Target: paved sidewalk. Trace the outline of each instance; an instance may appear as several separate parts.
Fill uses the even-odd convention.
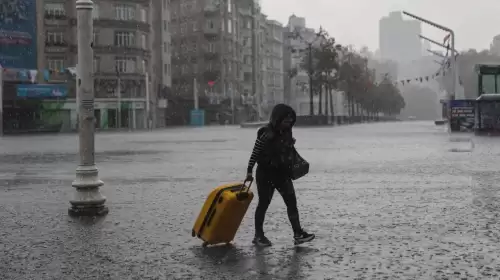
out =
[[[191,237],[192,225],[208,192],[218,184],[242,179],[257,131],[232,127],[166,130],[160,132],[99,134],[96,141],[98,166],[105,185],[101,191],[107,196],[110,214],[100,221],[76,221],[67,216],[68,201],[72,193],[71,182],[74,177],[77,144],[75,135],[28,137],[7,137],[0,140],[0,279],[170,279],[477,279],[500,279],[498,173],[500,146],[496,138],[477,138],[473,153],[451,153],[448,147],[465,143],[449,143],[447,133],[430,122],[395,123],[363,124],[331,128],[297,129],[295,135],[299,151],[312,163],[311,175],[296,182],[301,218],[306,229],[317,234],[317,240],[307,245],[294,248],[284,202],[276,195],[264,227],[275,246],[261,250],[252,247],[254,201],[237,235],[234,246],[202,249],[200,241]]]

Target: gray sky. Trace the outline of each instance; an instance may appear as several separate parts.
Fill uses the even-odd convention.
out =
[[[288,17],[292,14],[305,17],[308,27],[317,28],[321,25],[341,44],[351,44],[358,48],[366,44],[374,52],[378,47],[378,22],[380,18],[386,15],[391,11],[399,11],[404,10],[448,27],[455,31],[457,48],[461,50],[470,48],[483,49],[488,48],[494,36],[500,33],[500,0],[477,0],[471,1],[461,0],[345,0],[341,1],[331,0],[260,0],[265,14],[271,18],[286,24]],[[423,23],[423,35],[439,41],[447,34]]]

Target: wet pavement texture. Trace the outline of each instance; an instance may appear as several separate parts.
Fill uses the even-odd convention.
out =
[[[96,139],[97,163],[104,186],[101,190],[108,197],[109,215],[97,220],[76,220],[67,216],[76,165],[78,143],[76,135],[5,137],[0,140],[0,279],[323,279],[500,279],[500,237],[498,219],[500,208],[498,194],[500,142],[495,138],[474,138],[476,148],[470,153],[454,153],[448,148],[466,143],[450,143],[448,134],[431,122],[404,122],[353,125],[331,128],[306,128],[294,130],[299,152],[312,163],[310,175],[295,182],[303,227],[318,235],[313,242],[295,248],[284,204],[279,196],[274,197],[264,228],[275,246],[263,249],[252,247],[254,199],[232,246],[201,248],[201,241],[191,237],[192,225],[209,191],[217,185],[242,179],[257,130],[229,127],[178,129],[151,132],[98,134]]]

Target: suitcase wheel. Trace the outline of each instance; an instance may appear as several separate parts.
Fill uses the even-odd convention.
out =
[[[195,237],[196,235],[194,228],[192,231],[192,237]]]
[[[203,249],[204,248],[208,246],[208,242],[203,242],[202,245]]]

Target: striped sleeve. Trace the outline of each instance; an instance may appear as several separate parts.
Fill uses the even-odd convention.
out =
[[[253,172],[253,169],[264,148],[266,142],[269,138],[269,133],[264,131],[256,140],[248,163],[247,173],[249,174]]]

